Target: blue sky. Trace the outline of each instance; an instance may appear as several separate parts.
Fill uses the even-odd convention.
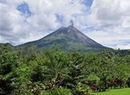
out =
[[[27,17],[32,15],[32,14],[27,3],[25,2],[22,3],[17,6],[17,10],[21,12],[21,15],[23,15]]]
[[[63,26],[67,26],[70,24],[70,20],[74,20],[74,26],[84,33],[86,35],[89,37],[105,46],[111,47],[117,49],[117,48],[126,49],[130,49],[130,5],[129,0],[0,0],[0,17],[1,15],[0,22],[0,43],[6,43],[8,42],[13,44],[16,45],[39,39],[47,35],[57,29]]]
[[[93,0],[84,0],[84,2],[83,2],[86,6],[91,7],[92,3],[93,5]]]

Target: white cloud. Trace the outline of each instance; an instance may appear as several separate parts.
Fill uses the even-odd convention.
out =
[[[66,26],[68,25],[70,20],[73,19],[76,27],[90,37],[100,43],[106,46],[109,46],[115,48],[119,47],[123,48],[124,44],[129,48],[129,44],[124,42],[130,40],[130,31],[129,33],[130,27],[130,5],[129,0],[94,0],[92,5],[91,8],[89,8],[83,4],[84,0],[5,0],[5,2],[0,2],[0,16],[1,14],[0,23],[0,42],[12,42],[16,44],[19,44],[38,39],[52,32],[52,30],[56,30],[58,28],[63,25]],[[21,15],[21,12],[17,10],[17,6],[23,3],[24,1],[28,6],[32,14],[28,17]],[[57,14],[61,16],[62,18],[62,22],[58,19],[57,18]]]
[[[114,48],[119,49],[130,49],[130,44],[124,45],[119,45],[121,44],[118,45]]]
[[[91,8],[91,13],[89,18],[91,18],[90,20],[92,27],[93,25],[95,29],[94,29],[90,31],[88,29],[88,33],[85,33],[89,36],[100,43],[104,44],[103,45],[111,47],[116,48],[120,46],[126,48],[126,46],[129,46],[128,43],[124,42],[127,40],[127,41],[129,40],[130,42],[130,14],[130,5],[129,0],[95,0]],[[125,46],[123,45],[126,44]]]
[[[49,31],[51,28],[51,30],[53,29],[54,30],[61,26],[62,24],[61,22],[57,20],[56,14],[64,15],[63,16],[63,23],[65,26],[69,21],[70,19],[75,18],[73,15],[79,14],[86,8],[84,4],[81,3],[84,1],[80,0],[75,0],[77,1],[69,0],[38,0],[40,1],[34,0],[6,0],[6,2],[2,3],[0,1],[0,13],[2,17],[0,18],[0,22],[2,22],[0,25],[0,34],[3,38],[5,40],[1,40],[0,38],[0,42],[9,42],[11,41],[15,43],[16,44],[18,44],[34,40],[38,39],[53,31]],[[23,3],[27,3],[32,14],[30,17],[27,17],[23,15],[21,15],[20,11],[17,10],[17,6]]]

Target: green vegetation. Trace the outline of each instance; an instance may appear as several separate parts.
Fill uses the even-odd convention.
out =
[[[111,90],[106,92],[94,93],[92,94],[95,95],[129,95],[130,93],[130,88],[125,88],[127,89],[121,89]]]
[[[95,92],[94,94],[97,95],[101,93],[96,93],[96,92],[100,92],[107,93],[103,95],[107,95],[108,91],[111,93],[121,92],[120,93],[116,95],[127,95],[127,91],[130,89],[114,90],[112,89],[126,88],[130,87],[130,56],[129,54],[125,55],[122,56],[119,52],[120,51],[109,50],[105,50],[99,53],[88,53],[74,52],[66,53],[61,50],[59,46],[57,46],[52,49],[47,49],[39,53],[38,54],[36,48],[30,47],[30,49],[26,49],[26,53],[23,49],[14,50],[11,46],[7,45],[1,45],[0,48],[0,95],[91,95],[91,92]],[[112,94],[108,94],[108,95],[112,95]]]

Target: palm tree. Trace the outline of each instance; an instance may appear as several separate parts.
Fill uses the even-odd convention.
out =
[[[53,50],[48,50],[50,51],[46,51],[45,56],[46,54],[46,59],[44,65],[45,63],[46,69],[44,72],[44,73],[47,78],[47,80],[50,80],[50,83],[49,88],[53,89],[54,87],[61,86],[63,81],[65,78],[66,77],[68,77],[68,73],[69,71],[68,66],[67,59],[66,55],[62,52]]]

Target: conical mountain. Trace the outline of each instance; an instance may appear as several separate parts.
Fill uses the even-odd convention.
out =
[[[50,47],[50,48],[54,46],[55,43],[59,44],[63,50],[68,51],[88,51],[99,50],[107,48],[98,43],[93,40],[85,35],[72,25],[71,25],[67,27],[62,27],[50,34],[44,37],[43,38],[36,41],[31,42],[21,45],[22,46],[29,46],[31,45],[36,46],[41,49]]]

